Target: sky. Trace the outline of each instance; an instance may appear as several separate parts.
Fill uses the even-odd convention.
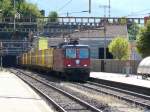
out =
[[[92,1],[91,10],[91,14],[90,14],[87,12],[83,12],[81,11],[86,11],[90,8],[87,7],[89,6],[88,4],[89,0],[27,0],[27,1],[32,3],[37,4],[37,5],[40,9],[44,9],[46,13],[46,17],[50,11],[57,11],[60,17],[61,16],[66,16],[68,11],[70,17],[71,16],[90,16],[103,17],[104,15],[104,8],[101,6],[108,5],[109,1],[109,0],[90,0]],[[130,17],[139,17],[148,16],[150,12],[150,0],[110,0],[111,8],[110,10],[111,12],[111,17],[125,17],[123,16]],[[108,8],[106,8],[106,16],[108,16]]]

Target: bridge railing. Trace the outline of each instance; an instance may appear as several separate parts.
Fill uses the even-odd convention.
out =
[[[55,33],[51,35],[54,35],[58,33],[63,33],[61,34],[67,33],[72,31],[69,29],[77,30],[75,29],[83,30],[89,28],[87,29],[92,29],[104,27],[104,23],[113,25],[120,24],[130,24],[135,23],[139,24],[144,25],[144,18],[122,18],[112,17],[108,18],[100,17],[61,17],[55,18],[55,20],[54,22],[54,18],[44,17],[36,17],[38,18],[32,17],[16,18],[14,23],[14,18],[12,17],[8,17],[4,18],[0,18],[0,32],[13,32],[14,30],[14,25],[15,23],[16,28],[15,30],[22,32],[42,32]]]
[[[60,17],[56,18],[56,21],[51,20],[54,18],[46,17],[24,17],[22,18],[18,18],[20,19],[16,18],[15,21],[17,25],[17,23],[21,23],[24,24],[22,23],[28,24],[26,23],[32,24],[30,23],[35,24],[39,22],[48,23],[69,23],[69,24],[73,23],[71,24],[76,23],[100,23],[104,21],[105,19],[108,23],[113,24],[117,24],[121,22],[121,20],[126,20],[128,24],[130,22],[128,21],[133,22],[140,24],[144,24],[144,18],[128,18],[112,17],[105,17],[107,18],[101,17]],[[0,18],[0,23],[12,23],[14,22],[14,18],[12,17],[6,17],[4,18]]]

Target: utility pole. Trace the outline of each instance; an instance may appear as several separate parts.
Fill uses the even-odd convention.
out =
[[[107,5],[100,5],[99,8],[103,8],[104,10],[104,17],[106,17],[106,9],[110,7]]]
[[[91,12],[91,0],[89,0],[89,15]]]
[[[3,53],[2,49],[3,51],[2,42],[0,42],[0,65],[1,69],[0,69],[2,72],[2,65],[3,67],[2,62],[2,51]]]
[[[107,42],[106,37],[107,39],[106,34],[106,8],[110,8],[109,7],[108,5],[100,5],[100,8],[104,8],[104,18],[103,22],[104,30],[104,59],[107,59],[107,49],[106,40]]]
[[[15,18],[16,14],[16,4],[15,0],[14,1],[14,12],[15,10],[14,17],[14,32],[16,29],[16,22],[15,20],[16,16]]]
[[[111,16],[110,13],[111,13],[110,10],[111,6],[110,5],[110,0],[109,1],[109,18]]]
[[[67,18],[69,16],[69,12],[67,12]]]
[[[107,49],[106,40],[107,42],[106,37],[106,18],[104,16],[104,59],[107,59]]]

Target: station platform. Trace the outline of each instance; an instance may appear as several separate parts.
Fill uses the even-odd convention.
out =
[[[7,71],[1,71],[0,74],[0,111],[3,112],[53,112],[53,111],[39,95],[35,92],[26,84],[23,81],[13,74]]]
[[[116,82],[118,82],[132,85],[139,86],[147,88],[150,88],[150,80],[143,80],[141,76],[131,74],[130,73],[128,77],[126,77],[126,74],[112,73],[98,72],[91,72],[90,75],[91,78],[93,78],[105,80]]]

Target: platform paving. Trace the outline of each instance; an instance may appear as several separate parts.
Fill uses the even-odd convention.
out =
[[[129,74],[128,78],[127,76],[126,78],[126,74],[113,73],[99,72],[91,72],[90,75],[90,77],[100,79],[108,80],[116,82],[119,82],[128,84],[140,86],[148,88],[150,88],[150,80],[144,80],[140,77],[142,76],[132,75],[134,74]]]
[[[28,85],[23,82],[23,81],[13,74],[9,72],[3,71],[1,71],[0,74],[0,112],[53,112],[53,111],[38,94],[31,89]]]

